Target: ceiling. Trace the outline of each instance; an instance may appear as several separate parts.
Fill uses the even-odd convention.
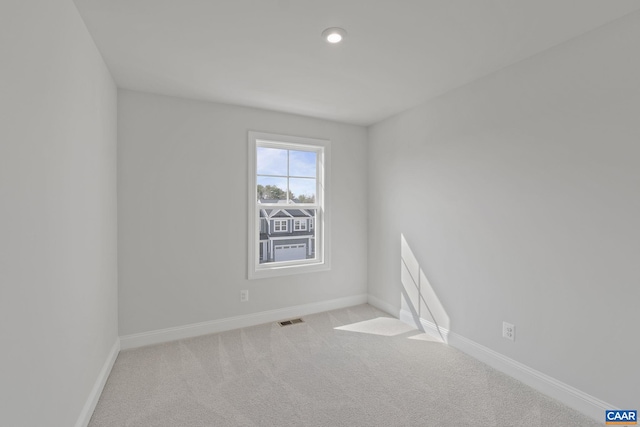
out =
[[[640,8],[639,0],[266,0],[74,0],[119,88],[268,109],[362,125],[372,124],[618,18]],[[320,34],[326,27],[343,27],[349,33],[343,43],[332,46],[321,39]]]

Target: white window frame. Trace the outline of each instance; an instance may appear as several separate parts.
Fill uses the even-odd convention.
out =
[[[293,222],[293,232],[298,231],[307,231],[307,220],[305,219],[294,219]]]
[[[274,134],[252,131],[248,131],[248,279],[256,279],[303,273],[330,270],[330,188],[330,158],[331,142],[327,140]],[[276,203],[272,205],[267,203],[258,203],[256,195],[257,181],[257,164],[256,151],[258,146],[284,149],[317,152],[316,203],[291,203],[286,205]],[[263,263],[259,263],[259,238],[260,222],[259,209],[278,208],[315,209],[316,213],[314,222],[315,236],[315,259]]]
[[[274,219],[274,232],[287,232],[288,230],[288,220],[284,219]],[[277,228],[279,227],[280,229]]]

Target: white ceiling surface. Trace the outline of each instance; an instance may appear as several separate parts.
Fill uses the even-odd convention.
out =
[[[74,0],[119,87],[135,90],[274,110],[363,125],[369,125],[618,18],[640,8],[639,0],[276,0]],[[342,44],[330,45],[319,38],[321,31],[330,26],[344,27],[349,34]]]

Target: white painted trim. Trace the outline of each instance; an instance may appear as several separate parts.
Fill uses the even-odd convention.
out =
[[[116,340],[112,347],[92,389],[74,427],[86,427],[89,423],[104,387],[113,367],[120,350],[120,341],[117,337]]]
[[[304,219],[293,219],[293,226],[292,230],[295,232],[296,231],[307,231],[307,222],[306,218],[302,218]],[[295,229],[297,228],[295,228],[297,224],[295,223],[299,223],[301,227],[304,226],[304,228]]]
[[[331,144],[330,140],[271,134],[262,132],[248,131],[248,229],[248,242],[247,275],[248,280],[330,270],[331,266],[331,210],[330,205],[331,183]],[[315,209],[317,221],[315,225],[316,229],[316,234],[315,260],[302,260],[285,264],[266,263],[260,264],[258,245],[256,239],[259,226],[259,217],[256,210],[263,209],[271,204],[257,203],[255,192],[257,181],[257,170],[256,147],[258,143],[261,146],[317,152],[316,204],[276,204],[274,208],[303,209]],[[286,230],[277,233],[288,233],[293,225]]]
[[[310,238],[315,240],[315,236],[312,234],[306,234],[304,235],[297,235],[279,236],[271,237],[270,239],[271,241],[286,240],[304,239],[308,239]]]
[[[400,310],[392,305],[370,294],[368,296],[368,304],[393,316],[399,318]]]
[[[416,319],[413,316],[411,312],[404,310],[400,309],[398,318],[403,322],[408,324],[427,333],[428,333],[434,337],[441,339],[437,329],[434,324],[434,328],[425,328],[422,322],[416,323]],[[424,319],[420,319],[421,322]]]
[[[283,232],[288,232],[288,224],[289,220],[287,219],[273,219],[274,225],[274,233]],[[277,227],[281,227],[278,231]]]
[[[613,410],[618,408],[556,379],[473,341],[447,329],[436,326],[433,322],[420,318],[420,326],[415,325],[415,320],[410,312],[405,310],[400,310],[399,319],[404,322],[420,329],[438,339],[444,338],[446,343],[459,350],[503,373],[512,377],[540,392],[559,401],[564,404],[601,423],[607,408]]]
[[[307,304],[250,314],[215,320],[135,334],[120,336],[120,343],[123,350],[203,335],[215,333],[273,322],[284,319],[339,309],[366,303],[368,295],[362,294],[353,296]]]

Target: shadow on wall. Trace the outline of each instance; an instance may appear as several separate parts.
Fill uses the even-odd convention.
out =
[[[428,280],[426,276],[403,234],[401,234],[401,281],[402,285],[401,296],[401,310],[410,313],[416,326],[424,332],[426,328],[433,329],[441,338],[446,344],[448,335],[450,328],[450,319],[446,311]],[[422,318],[427,322],[421,322]],[[436,325],[431,328],[431,324]]]

